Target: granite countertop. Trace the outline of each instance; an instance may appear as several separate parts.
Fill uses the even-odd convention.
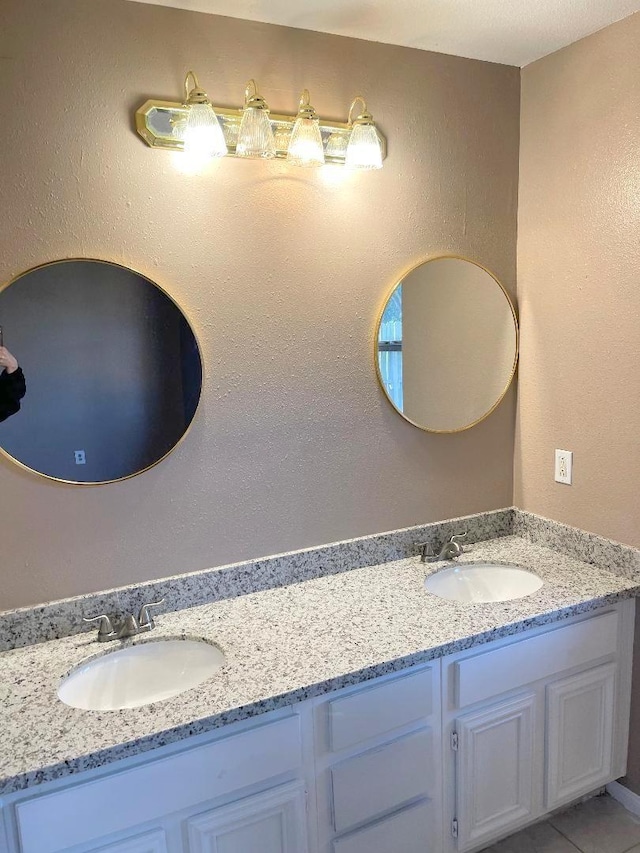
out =
[[[100,712],[82,711],[66,706],[55,697],[60,678],[85,659],[119,649],[121,642],[98,645],[95,633],[81,634],[0,653],[0,795],[99,766],[298,701],[390,672],[633,596],[640,590],[640,581],[625,578],[513,535],[472,545],[458,562],[487,561],[512,563],[535,570],[546,582],[538,592],[520,600],[487,604],[465,604],[444,600],[424,591],[424,578],[447,563],[425,564],[414,557],[332,575],[157,616],[155,631],[137,640],[141,642],[176,636],[203,638],[220,645],[228,657],[224,668],[199,686],[170,699],[135,709]]]

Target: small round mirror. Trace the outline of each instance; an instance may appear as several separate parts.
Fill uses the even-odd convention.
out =
[[[490,272],[474,262],[456,257],[439,257],[422,263],[415,267],[395,285],[384,306],[376,331],[376,365],[378,377],[388,399],[400,414],[414,425],[426,431],[447,433],[465,430],[487,417],[504,397],[515,372],[518,349],[518,331],[515,310],[504,288]]]
[[[177,304],[159,286],[141,274],[115,263],[84,259],[51,262],[21,274],[0,292],[0,355],[7,364],[0,365],[0,450],[22,465],[49,478],[75,483],[106,483],[135,475],[159,462],[175,447],[187,430],[196,412],[201,392],[202,366],[198,345],[192,329]]]

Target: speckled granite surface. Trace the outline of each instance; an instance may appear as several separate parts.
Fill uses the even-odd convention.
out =
[[[640,550],[586,531],[521,510],[516,510],[513,515],[513,533],[527,539],[532,542],[554,549],[584,562],[606,567],[611,571],[623,577],[631,578],[640,574]]]
[[[490,561],[513,563],[534,569],[546,582],[539,591],[521,600],[489,604],[460,604],[435,597],[424,590],[424,578],[444,564],[423,564],[415,557],[334,574],[159,616],[156,630],[142,640],[157,640],[165,636],[203,637],[218,644],[227,653],[227,665],[204,684],[171,699],[136,709],[111,712],[87,712],[69,708],[56,699],[55,691],[61,677],[86,658],[118,649],[119,643],[98,646],[93,632],[8,651],[0,656],[0,724],[0,795],[104,764],[300,700],[475,645],[584,612],[635,594],[640,581],[617,575],[513,535],[474,545],[461,560],[465,562]]]
[[[417,542],[429,542],[434,551],[454,533],[468,531],[468,542],[478,542],[510,534],[513,526],[513,507],[382,533],[308,549],[224,566],[43,604],[38,606],[0,612],[0,651],[95,630],[82,621],[82,617],[105,613],[120,615],[137,611],[143,603],[165,599],[166,609],[173,611],[269,589],[366,566],[379,564],[412,556]]]

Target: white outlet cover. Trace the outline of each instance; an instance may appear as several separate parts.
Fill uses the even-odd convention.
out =
[[[570,485],[572,484],[572,475],[573,451],[555,449],[555,481],[559,483]]]

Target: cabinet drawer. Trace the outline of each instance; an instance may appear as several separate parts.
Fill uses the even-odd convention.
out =
[[[292,716],[241,733],[127,770],[16,804],[16,815],[21,843],[21,853],[55,853],[167,815],[193,805],[294,770],[301,765],[301,742],[299,717]]]
[[[428,802],[423,802],[403,810],[372,825],[357,831],[344,838],[335,840],[333,844],[333,853],[407,853],[430,853],[437,848],[437,833],[434,826]]]
[[[430,793],[430,780],[437,777],[434,767],[433,736],[431,729],[426,729],[355,757],[333,767],[331,771],[334,824],[335,831],[341,832],[360,823],[366,822],[411,800]]]
[[[618,638],[618,613],[614,611],[566,626],[489,651],[466,658],[455,663],[457,707],[462,708],[576,667],[616,653]]]
[[[437,670],[434,666],[417,673],[393,679],[379,686],[364,689],[350,695],[327,703],[329,726],[330,749],[335,752],[358,744],[375,737],[385,734],[410,723],[430,716],[433,711],[433,680]]]
[[[93,849],[93,853],[167,853],[167,846],[165,833],[162,829],[149,832]]]

